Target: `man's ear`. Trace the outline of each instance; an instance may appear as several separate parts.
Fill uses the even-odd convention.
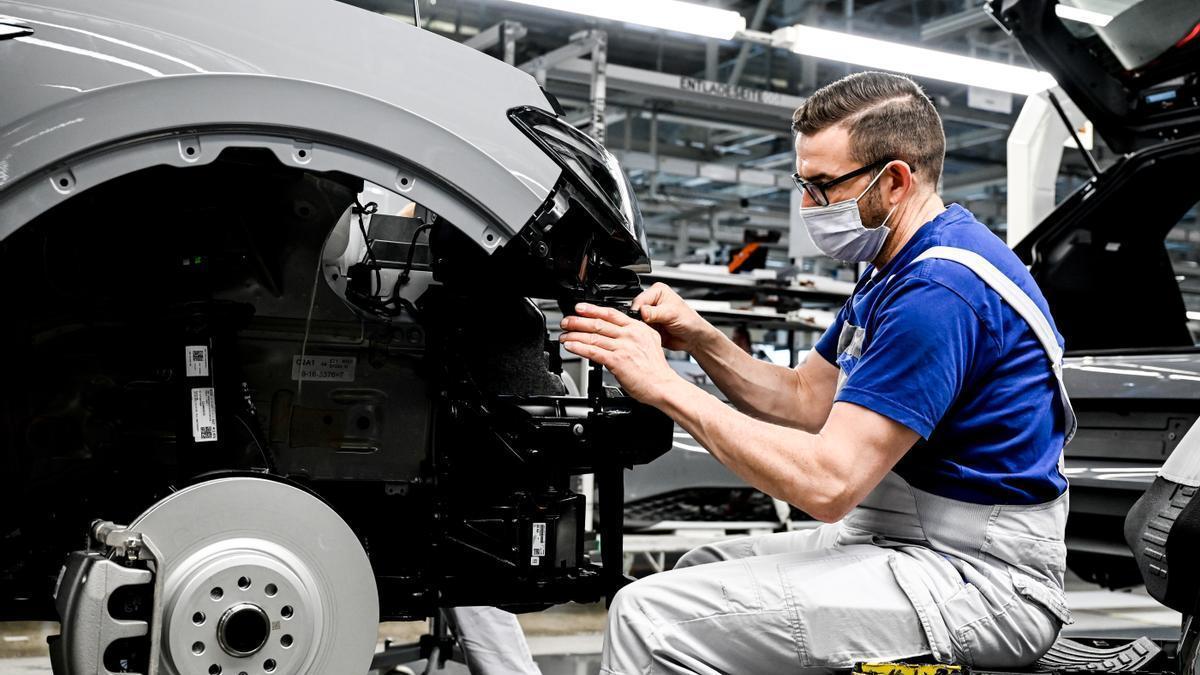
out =
[[[889,163],[884,170],[884,175],[881,179],[883,192],[889,205],[893,206],[899,203],[915,189],[914,178],[910,167],[906,162],[899,160]]]

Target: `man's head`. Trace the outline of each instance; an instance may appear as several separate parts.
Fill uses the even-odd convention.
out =
[[[829,203],[857,197],[883,169],[878,184],[859,203],[864,226],[877,227],[893,207],[906,198],[935,190],[944,162],[945,138],[940,117],[929,99],[911,78],[879,72],[864,72],[848,76],[815,91],[793,115],[793,129],[796,133],[797,174],[805,180],[824,183],[866,166],[879,164],[872,170],[828,188]],[[804,201],[806,206],[816,205],[807,195]]]

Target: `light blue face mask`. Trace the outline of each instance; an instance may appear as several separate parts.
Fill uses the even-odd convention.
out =
[[[891,231],[886,225],[896,206],[890,210],[884,220],[877,228],[867,228],[862,224],[859,200],[872,189],[882,174],[882,170],[857,197],[837,202],[824,206],[800,207],[799,214],[817,249],[829,257],[848,262],[870,262],[878,255]]]

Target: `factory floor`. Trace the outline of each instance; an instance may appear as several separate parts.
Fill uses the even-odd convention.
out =
[[[583,675],[597,672],[605,617],[603,604],[590,605],[565,605],[539,613],[521,615],[519,619],[528,636],[531,649],[544,675]],[[1076,579],[1068,579],[1068,603],[1074,612],[1075,624],[1066,628],[1066,634],[1112,637],[1146,635],[1156,638],[1177,637],[1179,632],[1180,615],[1159,605],[1139,589],[1125,592],[1106,591]],[[0,675],[50,675],[50,669],[45,646],[45,637],[57,631],[56,623],[0,623]],[[387,639],[400,644],[414,641],[427,629],[424,622],[388,623],[380,625],[380,643]],[[462,675],[468,672],[461,664],[449,663],[443,672],[447,675]]]

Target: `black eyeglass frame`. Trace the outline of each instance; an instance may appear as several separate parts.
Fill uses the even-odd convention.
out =
[[[895,159],[882,159],[822,183],[806,180],[794,172],[791,177],[798,190],[809,195],[818,206],[826,206],[830,204],[827,190],[877,168],[883,167]],[[914,168],[909,171],[915,173]]]

